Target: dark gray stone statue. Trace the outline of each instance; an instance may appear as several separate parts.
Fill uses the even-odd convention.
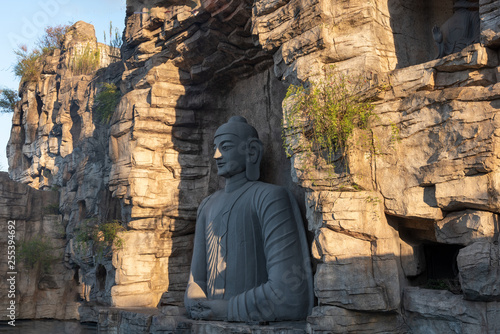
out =
[[[479,14],[477,10],[477,3],[473,3],[463,0],[457,0],[454,5],[455,14],[440,27],[434,26],[432,31],[438,50],[438,54],[436,58],[440,58],[453,53],[458,52],[465,48],[467,46],[479,42],[480,30],[480,25]]]
[[[214,141],[215,157],[219,176],[226,178],[225,189],[216,192],[202,201],[198,211],[190,276],[185,296],[185,304],[189,315],[195,319],[239,321],[254,322],[304,319],[310,313],[313,303],[312,278],[308,248],[303,225],[298,206],[290,192],[284,188],[258,181],[262,154],[262,144],[255,129],[243,117],[235,116],[216,130]]]

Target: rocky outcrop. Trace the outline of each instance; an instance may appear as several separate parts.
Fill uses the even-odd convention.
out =
[[[170,306],[163,309],[161,313],[157,308],[144,308],[140,310],[126,310],[112,309],[102,310],[99,315],[99,333],[130,333],[134,332],[155,333],[168,333],[175,332],[215,334],[220,333],[246,333],[269,334],[277,333],[288,334],[307,334],[305,322],[279,322],[267,324],[235,323],[216,321],[198,321],[186,318],[184,312],[178,308]]]
[[[453,212],[447,215],[445,219],[436,222],[435,228],[436,234],[436,240],[441,243],[467,245],[479,241],[487,241],[492,243],[498,240],[498,216],[492,212],[471,210],[466,210],[464,211]]]
[[[42,191],[33,189],[26,185],[10,180],[7,173],[1,172],[0,177],[0,218],[2,222],[0,229],[2,236],[0,243],[0,249],[3,255],[0,259],[0,267],[4,278],[0,283],[2,290],[1,307],[9,314],[15,315],[7,321],[23,319],[79,319],[78,307],[80,306],[80,297],[78,288],[79,282],[75,271],[65,266],[63,260],[66,243],[63,223],[57,209],[59,194],[54,191]],[[44,254],[36,254],[42,250],[32,245],[44,241],[46,246],[43,250]],[[8,309],[14,305],[14,313]],[[15,246],[15,251],[8,246]]]
[[[24,85],[21,108],[16,112],[9,150],[10,177],[39,189],[61,186],[61,210],[67,234],[66,263],[78,270],[85,304],[80,310],[86,320],[99,321],[102,331],[173,331],[182,328],[192,332],[273,331],[270,327],[191,322],[182,317],[182,300],[189,270],[196,211],[200,200],[220,186],[211,159],[213,134],[218,124],[239,113],[256,126],[266,146],[262,179],[291,189],[301,204],[306,217],[314,262],[317,304],[307,322],[280,329],[322,333],[395,333],[496,332],[497,266],[499,170],[498,127],[499,90],[496,3],[479,1],[483,45],[475,44],[436,61],[431,31],[433,23],[440,25],[452,15],[452,2],[357,1],[335,2],[320,0],[258,1],[202,0],[199,5],[192,3],[129,0],[121,61],[100,70],[95,77],[75,76],[67,69],[69,53],[55,54],[40,83]],[[336,71],[360,76],[367,81],[360,93],[374,104],[374,115],[367,130],[354,132],[346,157],[335,156],[335,167],[304,151],[298,145],[304,138],[297,129],[285,128],[291,156],[291,166],[281,145],[281,120],[293,98],[285,99],[287,84],[309,82],[323,75],[326,65],[335,65]],[[102,259],[77,249],[78,236],[90,217],[102,222],[120,219],[127,231],[119,234],[124,246],[111,248]],[[108,127],[95,121],[92,99],[101,81],[116,82],[123,94]],[[164,313],[113,310],[106,307],[157,307]],[[437,280],[439,288],[458,281],[455,293],[424,289]]]
[[[500,328],[498,321],[498,303],[472,302],[464,300],[461,295],[454,295],[448,291],[437,291],[414,288],[406,288],[404,294],[404,306],[407,316],[407,324],[415,332],[422,333],[496,333]]]
[[[39,82],[25,82],[20,85],[21,102],[14,114],[10,140],[8,146],[9,171],[12,178],[40,189],[48,188],[52,185],[66,183],[76,166],[68,170],[67,156],[73,153],[78,146],[88,145],[98,125],[92,117],[93,98],[99,82],[116,80],[116,76],[120,74],[120,65],[116,64],[106,73],[101,73],[99,80],[95,80],[95,71],[79,75],[72,74],[79,69],[74,64],[81,60],[81,54],[86,47],[89,53],[95,52],[99,55],[98,68],[108,67],[113,60],[108,46],[97,43],[93,26],[80,20],[69,29],[64,42],[63,51],[56,49],[44,59],[45,64]]]
[[[311,161],[298,148],[292,158],[299,182],[313,191],[307,195],[309,229],[314,231],[313,254],[319,261],[316,272],[315,288],[320,306],[330,305],[353,311],[372,310],[397,310],[400,306],[399,292],[406,285],[413,285],[425,279],[447,280],[457,273],[466,300],[495,301],[498,276],[496,253],[498,238],[498,152],[496,115],[499,95],[495,73],[498,62],[498,53],[475,44],[457,54],[419,65],[389,72],[383,88],[366,94],[376,94],[375,111],[377,117],[371,125],[372,145],[357,146],[348,153],[347,166],[333,169],[325,165],[314,172],[299,172],[311,170]],[[443,326],[437,319],[436,324],[420,311],[414,298],[405,297],[404,308],[410,315],[409,329],[415,333],[446,332],[457,326],[467,333],[470,323],[452,308],[443,316],[451,322]],[[415,287],[413,296],[420,297],[425,305],[433,304],[434,297],[453,306],[453,296],[430,290],[421,297]],[[477,306],[477,326],[471,332],[494,332],[488,323],[481,323],[489,309]],[[381,317],[376,321],[381,327],[383,321],[391,321],[393,333],[399,330],[397,318]],[[436,270],[436,266],[449,266],[445,271]],[[443,245],[454,245],[458,248],[439,248]],[[438,254],[440,250],[449,254],[446,258]],[[398,130],[395,138],[391,134],[395,126]],[[377,263],[385,265],[382,270]]]
[[[26,82],[20,85],[21,101],[13,116],[13,124],[8,149],[10,178],[28,184],[33,188],[56,191],[60,194],[59,210],[62,216],[61,228],[66,236],[61,240],[57,240],[64,249],[65,266],[71,268],[81,292],[81,299],[91,302],[105,302],[110,298],[109,294],[113,281],[109,280],[107,284],[107,293],[97,274],[96,253],[82,254],[75,240],[84,235],[84,225],[92,219],[103,221],[121,219],[120,204],[111,198],[107,185],[107,180],[110,169],[108,150],[107,126],[100,121],[95,111],[94,97],[104,83],[118,83],[123,69],[122,65],[115,56],[116,52],[105,45],[97,43],[93,26],[81,21],[71,27],[65,37],[62,51],[58,49],[44,59],[45,63],[39,82]],[[97,68],[83,74],[74,74],[79,70],[75,63],[82,62],[81,55],[85,52],[99,55]],[[109,260],[102,265],[114,272]],[[71,317],[78,318],[79,314],[75,311]]]
[[[497,243],[483,241],[476,242],[460,250],[457,259],[460,282],[464,294],[464,298],[468,300],[479,301],[498,301],[500,298],[500,292],[498,287],[500,282],[499,268],[500,266],[500,255]]]
[[[313,255],[318,261],[315,279],[315,287],[319,305],[315,312],[324,314],[321,308],[340,307],[349,314],[341,319],[356,318],[356,312],[365,310],[376,311],[401,310],[400,292],[407,285],[426,285],[426,280],[438,280],[445,289],[449,280],[460,280],[466,300],[496,301],[495,283],[498,278],[495,253],[498,236],[498,148],[497,138],[498,80],[496,74],[498,63],[498,52],[476,44],[450,56],[421,64],[391,71],[377,77],[364,74],[372,86],[363,93],[374,100],[376,118],[372,119],[369,133],[356,133],[345,163],[336,159],[334,168],[304,151],[299,146],[304,139],[293,127],[288,129],[288,143],[293,149],[292,163],[297,182],[311,190],[307,193],[309,229],[314,232]],[[435,331],[430,319],[415,308],[410,315],[420,319],[407,324],[409,328],[400,327],[401,318],[379,317],[376,322],[383,330],[366,323],[362,330],[387,332],[410,331],[417,333],[446,332],[458,324],[469,323],[451,308],[446,316],[452,324]],[[326,327],[310,327],[319,332],[337,327],[318,316],[312,316],[309,321]],[[432,305],[434,298],[449,298],[431,289],[425,296]],[[412,298],[404,300],[404,309],[408,311],[419,303]],[[476,331],[495,332],[486,324],[478,324]],[[487,309],[479,307],[477,319],[485,318]],[[371,144],[361,145],[360,138],[371,137]],[[354,330],[354,324],[348,329],[340,327],[333,332]],[[284,101],[285,112],[290,102]],[[453,304],[451,298],[442,302]]]
[[[480,0],[480,7],[481,31],[481,43],[487,46],[492,47],[498,47],[500,44],[500,35],[498,29],[498,20],[500,16],[500,5],[496,1],[488,0]]]

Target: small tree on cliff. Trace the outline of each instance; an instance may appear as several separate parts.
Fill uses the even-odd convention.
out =
[[[26,45],[21,45],[18,49],[14,51],[17,58],[17,62],[14,67],[14,74],[20,78],[21,82],[30,81],[38,81],[43,67],[41,60],[41,54],[40,50],[36,49],[30,51]]]
[[[66,25],[60,25],[52,27],[50,26],[45,28],[45,34],[41,37],[37,43],[37,47],[30,51],[26,45],[20,45],[14,52],[17,58],[17,60],[13,70],[15,75],[21,79],[21,83],[27,81],[39,81],[42,70],[45,57],[49,56],[55,49],[63,47],[62,46],[65,34],[70,27]]]
[[[14,112],[16,106],[20,99],[17,91],[10,89],[4,88],[6,89],[1,90],[0,93],[0,111],[1,113],[5,113]]]
[[[59,25],[55,26],[50,26],[45,28],[45,33],[39,40],[37,44],[43,53],[48,53],[53,51],[53,50],[62,48],[63,43],[64,41],[64,37],[70,27],[69,25]]]

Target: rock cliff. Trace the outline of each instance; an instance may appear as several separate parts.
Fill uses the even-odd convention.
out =
[[[100,69],[93,75],[74,76],[68,68],[72,49],[90,40],[98,47],[89,26],[80,22],[72,28],[88,39],[68,38],[66,49],[55,53],[40,82],[21,86],[22,101],[15,114],[8,150],[10,178],[39,189],[60,188],[60,209],[66,233],[65,264],[78,274],[85,301],[79,311],[82,319],[101,322],[101,330],[172,331],[177,327],[197,332],[231,331],[230,325],[187,323],[178,317],[189,270],[196,210],[200,200],[220,186],[211,159],[211,140],[216,127],[235,113],[245,116],[258,130],[266,147],[262,180],[289,187],[303,206],[315,261],[315,292],[318,302],[307,322],[275,330],[320,333],[494,333],[498,331],[498,230],[499,194],[498,109],[500,101],[498,50],[499,40],[498,17],[499,5],[494,1],[475,1],[481,21],[480,42],[436,61],[431,26],[443,24],[453,13],[453,0],[439,3],[391,1],[262,0],[256,1],[202,0],[200,5],[175,1],[128,1],[121,60],[103,56]],[[334,167],[320,164],[313,174],[303,172],[311,168],[310,156],[292,144],[303,139],[290,128],[291,158],[288,163],[281,141],[281,121],[289,103],[285,98],[287,85],[313,81],[332,63],[339,72],[364,76],[368,86],[362,93],[372,99],[375,113],[368,130],[356,132],[353,138],[369,138],[370,145],[352,145],[344,164]],[[91,222],[102,224],[119,219],[127,231],[118,234],[124,246],[107,248],[103,257],[92,248],[77,248],[83,228]],[[122,97],[108,125],[96,120],[94,97],[103,82],[118,84]],[[118,312],[105,307],[158,307],[164,312]],[[254,327],[254,331],[273,332],[273,327]]]
[[[0,243],[0,248],[4,255],[0,261],[0,268],[6,276],[0,283],[0,287],[5,291],[0,303],[3,310],[8,310],[14,301],[14,319],[39,319],[43,318],[74,319],[79,319],[78,309],[80,297],[79,292],[79,279],[75,272],[67,268],[64,263],[64,252],[66,244],[64,229],[61,217],[57,211],[59,195],[56,191],[42,191],[34,189],[24,184],[10,180],[8,174],[3,171],[0,175],[0,198],[2,206],[0,211],[2,239]],[[41,256],[48,268],[44,268],[38,263],[34,263],[33,267],[24,259],[35,259],[43,249]],[[41,241],[45,242],[47,246],[43,248],[32,247]],[[7,246],[15,246],[15,251]],[[16,256],[8,258],[7,254]],[[45,238],[39,239],[42,234]],[[13,318],[3,319],[9,321]]]

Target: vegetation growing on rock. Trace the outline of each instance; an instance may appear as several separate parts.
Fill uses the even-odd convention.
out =
[[[99,119],[101,123],[105,124],[109,123],[112,116],[121,97],[121,93],[115,84],[111,83],[104,83],[101,91],[96,95],[95,100],[96,106],[95,110]]]
[[[124,240],[118,233],[127,231],[120,221],[115,220],[99,223],[95,218],[85,219],[75,239],[78,244],[79,242],[78,248],[84,248],[91,247],[93,252],[97,255],[98,258],[102,258],[105,253],[106,248],[113,246],[117,249],[123,248],[124,244]]]
[[[291,85],[288,89],[285,99],[288,103],[288,107],[284,115],[283,124],[285,128],[298,130],[306,139],[300,141],[300,149],[309,153],[321,151],[326,152],[325,158],[328,163],[332,163],[334,154],[339,151],[344,156],[347,151],[350,137],[355,129],[367,129],[368,121],[373,114],[374,105],[362,97],[359,93],[366,81],[359,77],[355,77],[336,72],[334,67],[330,67],[325,73],[323,78],[305,85]],[[286,140],[289,131],[283,130],[284,145],[290,156],[291,146]]]
[[[88,75],[94,72],[99,68],[100,62],[100,50],[92,48],[90,44],[88,43],[83,49],[76,52],[73,56],[70,61],[70,68],[74,75]]]
[[[24,242],[21,242],[18,253],[19,255],[20,261],[30,268],[34,268],[36,264],[39,265],[42,272],[47,273],[50,269],[51,263],[54,259],[51,253],[52,245],[50,241],[45,239],[41,236],[37,236],[32,239]]]
[[[0,91],[0,112],[5,113],[14,112],[15,107],[20,100],[19,96],[17,91],[10,89],[6,88]]]
[[[40,78],[45,60],[47,56],[52,54],[55,49],[60,49],[62,46],[65,34],[70,27],[67,25],[59,25],[57,26],[50,26],[45,29],[45,33],[39,40],[37,44],[39,46],[30,51],[26,45],[19,46],[14,52],[16,54],[17,60],[13,70],[15,75],[20,78],[22,84],[24,81],[33,81],[37,82]]]

